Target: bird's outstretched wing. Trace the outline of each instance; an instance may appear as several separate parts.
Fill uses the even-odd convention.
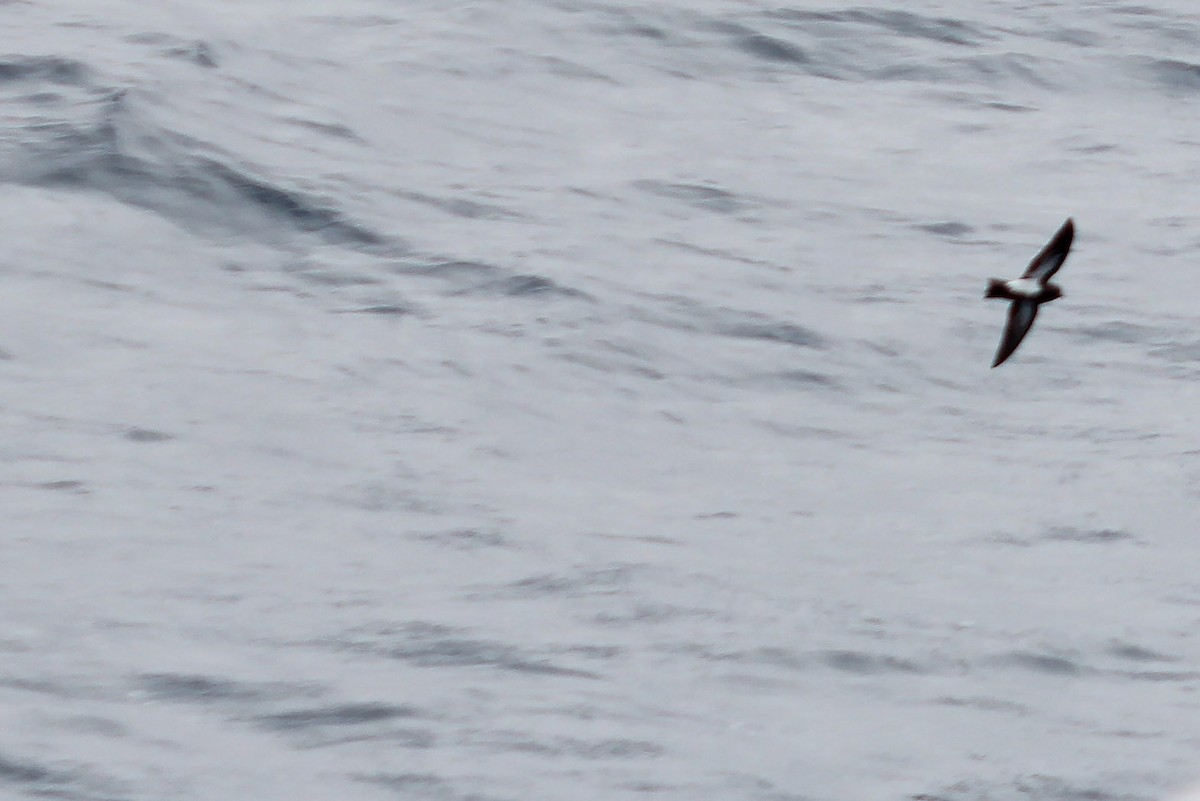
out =
[[[1030,299],[1011,302],[1004,334],[991,368],[999,366],[1015,351],[1031,327],[1037,314],[1038,304]]]
[[[1043,284],[1060,268],[1067,256],[1073,241],[1074,233],[1073,220],[1069,217],[1044,248],[1033,259],[1022,277],[1035,280]]]

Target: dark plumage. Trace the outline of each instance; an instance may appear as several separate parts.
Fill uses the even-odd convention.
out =
[[[1034,322],[1040,305],[1055,300],[1063,295],[1061,287],[1048,281],[1060,268],[1068,255],[1074,238],[1073,220],[1069,217],[1055,235],[1030,263],[1024,274],[1018,279],[1007,281],[993,278],[989,280],[984,298],[999,298],[1011,301],[1004,333],[992,365],[993,369],[1003,363],[1017,348]]]

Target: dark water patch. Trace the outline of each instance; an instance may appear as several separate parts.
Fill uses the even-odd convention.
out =
[[[550,73],[562,77],[578,80],[583,80],[616,86],[620,83],[610,76],[571,60],[553,56],[541,56],[538,61],[547,68]]]
[[[75,683],[63,683],[43,679],[12,678],[0,680],[0,686],[55,698],[75,701],[82,700],[112,700],[107,694]],[[33,649],[25,644],[11,639],[0,640],[0,650],[15,653],[26,653]]]
[[[794,368],[775,372],[756,374],[736,378],[728,382],[737,385],[747,383],[766,388],[782,388],[786,390],[798,389],[807,390],[833,390],[842,389],[841,384],[829,375],[810,370]]]
[[[789,271],[789,268],[774,264],[768,261],[754,258],[723,249],[700,246],[692,243],[662,238],[655,238],[654,243],[713,258],[722,261],[727,261],[756,266],[766,267],[779,271]]]
[[[256,722],[273,729],[286,730],[304,729],[331,726],[353,726],[390,721],[399,718],[412,718],[420,715],[419,709],[409,706],[396,706],[379,703],[364,703],[312,708],[272,714],[255,718]]]
[[[1031,56],[1010,54],[947,59],[924,63],[889,63],[873,64],[867,60],[853,71],[848,67],[841,68],[848,76],[872,80],[910,81],[936,84],[939,96],[952,103],[977,109],[991,109],[1010,113],[1036,111],[1038,107],[1025,104],[1017,104],[981,98],[978,91],[960,91],[949,87],[980,84],[995,89],[1014,86],[1056,89],[1049,76],[1054,74],[1054,65]],[[992,125],[976,124],[959,125],[956,129],[968,133],[990,132]]]
[[[463,260],[445,260],[413,265],[405,265],[394,268],[397,273],[404,275],[422,275],[462,284],[477,283],[490,280],[504,272],[503,268],[489,263]]]
[[[558,359],[604,373],[630,375],[655,381],[666,379],[666,374],[658,370],[643,364],[630,363],[629,358],[623,357],[616,358],[598,353],[565,352],[556,354]]]
[[[963,21],[948,17],[933,17],[905,11],[867,8],[852,8],[840,11],[779,10],[770,15],[775,18],[820,35],[833,36],[846,36],[848,27],[873,27],[898,36],[925,40],[962,47],[977,47],[998,37]]]
[[[141,691],[157,699],[173,701],[202,702],[240,700],[255,700],[260,697],[258,692],[233,682],[194,675],[160,674],[150,674],[140,678],[138,682]]]
[[[183,60],[208,69],[216,68],[218,63],[214,47],[208,42],[201,40],[187,40],[169,34],[158,32],[144,32],[123,37],[126,42],[158,48],[158,53],[168,58]]]
[[[1072,145],[1069,149],[1073,152],[1085,155],[1098,155],[1119,150],[1117,145],[1108,143],[1100,144],[1082,144]]]
[[[123,438],[132,442],[145,443],[155,443],[169,441],[175,439],[174,435],[151,429],[136,427],[126,430],[123,434]]]
[[[1110,655],[1124,660],[1136,662],[1178,662],[1180,657],[1175,657],[1134,644],[1117,641],[1110,644],[1106,650]]]
[[[1083,529],[1072,527],[1056,527],[1051,529],[1044,535],[1044,539],[1052,541],[1081,543],[1088,544],[1107,544],[1131,540],[1135,538],[1130,532],[1117,529]]]
[[[138,691],[151,699],[172,702],[206,704],[233,702],[258,702],[298,696],[312,696],[320,693],[313,685],[274,683],[246,683],[200,675],[162,673],[141,675],[134,681]]]
[[[330,201],[322,201],[249,174],[211,159],[200,159],[199,165],[212,179],[229,187],[237,194],[259,208],[291,221],[301,231],[318,233],[343,243],[371,246],[385,244],[382,237],[364,227],[346,220]]]
[[[301,709],[258,716],[251,720],[259,726],[283,734],[298,736],[305,748],[322,748],[356,742],[383,741],[398,747],[422,749],[433,747],[436,737],[427,729],[395,726],[396,721],[409,721],[422,715],[415,707],[405,705],[399,706],[381,703],[363,703]]]
[[[724,327],[722,333],[734,338],[759,340],[806,348],[822,348],[825,343],[823,338],[813,330],[792,323],[780,322],[748,322],[732,323]]]
[[[598,678],[595,673],[559,666],[525,653],[518,648],[494,641],[459,638],[441,638],[410,642],[394,646],[387,650],[387,656],[423,667],[488,667],[523,673],[592,678]]]
[[[1118,671],[1114,674],[1131,680],[1155,683],[1168,683],[1181,682],[1190,684],[1200,678],[1200,671],[1191,671],[1143,670],[1141,671]]]
[[[431,206],[456,217],[473,220],[478,219],[497,220],[522,218],[524,215],[498,205],[464,198],[443,198],[416,192],[398,191],[393,193],[397,197]]]
[[[561,285],[547,277],[533,274],[516,274],[493,278],[466,289],[459,290],[458,294],[489,295],[520,298],[529,297],[551,297],[555,296],[578,299],[590,299],[586,293]]]
[[[333,309],[330,313],[351,314],[363,314],[388,317],[398,317],[407,316],[415,313],[415,307],[399,304],[385,304],[370,305],[347,309]]]
[[[1035,544],[1034,540],[1030,537],[1019,536],[1008,532],[995,532],[991,534],[981,538],[981,540],[989,545],[997,545],[1001,546],[1025,548],[1033,547]]]
[[[749,201],[721,188],[691,183],[675,183],[650,179],[642,179],[632,182],[636,188],[647,193],[663,198],[680,202],[692,207],[711,212],[730,215],[743,211],[751,205]]]
[[[1016,667],[1042,674],[1056,676],[1076,676],[1091,671],[1085,668],[1074,659],[1060,655],[1022,651],[1015,651],[996,658],[997,663]]]
[[[876,81],[917,82],[929,82],[948,85],[952,82],[946,70],[933,64],[915,63],[906,63],[886,64],[867,68],[868,63],[864,65],[860,76]],[[975,105],[978,101],[975,95],[967,93],[952,93],[948,92],[944,95],[962,105]],[[958,129],[969,133],[987,131],[990,127],[981,125],[974,125],[969,127],[963,126]]]
[[[767,646],[743,652],[723,654],[716,658],[741,664],[780,669],[789,673],[804,673],[825,668],[831,668],[840,672],[863,676],[893,673],[912,674],[927,672],[926,669],[906,660],[848,651],[826,651],[798,652],[788,648]],[[790,679],[782,679],[777,673],[770,677],[764,671],[744,671],[742,675],[732,674],[736,680],[746,681],[778,691],[792,692],[786,688],[795,686]]]
[[[729,791],[729,795],[723,797],[742,799],[749,801],[813,801],[811,796],[804,795],[780,788],[777,783],[753,774],[734,773],[726,776],[726,785]]]
[[[827,339],[813,329],[793,323],[773,320],[755,312],[744,313],[722,308],[716,312],[714,321],[716,333],[735,338],[757,340],[802,348],[825,349],[828,345]]]
[[[799,654],[792,650],[784,648],[767,646],[754,649],[743,653],[729,656],[743,662],[765,665],[793,670],[806,670],[812,667],[813,661],[810,656]]]
[[[134,286],[127,284],[113,281],[99,280],[91,278],[81,278],[80,283],[86,286],[108,291],[126,293],[130,293],[135,291]]]
[[[1183,342],[1157,347],[1151,350],[1151,355],[1175,364],[1200,365],[1200,341],[1194,342]]]
[[[496,796],[486,795],[473,792],[461,792],[449,781],[434,774],[402,773],[391,774],[381,773],[377,774],[356,774],[351,777],[354,781],[395,792],[399,798],[423,801],[513,801]]]
[[[715,307],[700,303],[689,297],[672,296],[648,296],[668,307],[663,312],[634,309],[629,314],[643,321],[691,333],[704,332],[741,339],[758,340],[798,347],[821,349],[828,347],[828,340],[813,329],[793,323],[778,320],[756,312],[746,312],[726,307]]]
[[[336,288],[377,286],[383,283],[381,279],[372,275],[365,275],[361,273],[326,267],[305,264],[288,268],[287,272],[304,282],[315,286]]]
[[[229,83],[241,92],[258,100],[277,102],[285,106],[291,106],[296,99],[287,93],[275,91],[255,81],[233,75],[227,77]]]
[[[649,741],[625,739],[621,738],[592,740],[570,737],[539,738],[529,733],[512,730],[473,731],[462,737],[462,744],[469,747],[481,747],[493,752],[520,752],[555,758],[565,757],[587,760],[626,760],[655,758],[663,755],[666,751],[663,747]]]
[[[198,41],[167,47],[162,51],[162,55],[168,58],[181,60],[206,69],[214,69],[218,67],[218,60],[214,49],[208,42]]]
[[[9,787],[23,798],[37,798],[60,799],[64,801],[119,801],[131,797],[116,781],[100,776],[88,775],[76,770],[69,771],[49,768],[31,761],[0,755],[0,788]]]
[[[600,531],[598,532],[589,532],[590,536],[620,542],[635,542],[662,545],[677,546],[681,544],[680,540],[666,536],[651,534],[636,534],[626,535]],[[695,519],[706,519],[704,515],[697,515]]]
[[[1029,709],[1021,704],[1005,700],[982,696],[963,697],[949,696],[944,696],[936,699],[936,703],[947,706],[971,708],[989,712],[1003,712],[1023,716],[1029,714]]]
[[[48,56],[0,59],[0,82],[39,81],[62,85],[77,86],[86,86],[89,82],[90,70],[84,63],[71,59]]]
[[[108,738],[119,738],[128,736],[129,729],[117,721],[110,718],[88,715],[76,715],[63,721],[64,727],[76,732]]]
[[[283,120],[290,124],[325,136],[357,143],[364,144],[364,140],[350,128],[344,124],[323,122],[315,120],[293,117],[287,117]]]
[[[199,41],[180,46],[167,49],[164,54],[169,57],[184,60],[201,67],[209,69],[214,69],[219,65],[214,48],[207,42]]]
[[[500,548],[511,547],[508,540],[500,531],[479,529],[468,528],[434,532],[417,535],[419,539],[435,543],[450,548],[467,551],[494,548]]]
[[[84,481],[66,479],[68,480],[57,480],[42,482],[32,485],[38,489],[79,494],[85,494],[89,492],[87,486]]]
[[[1189,95],[1200,92],[1200,64],[1176,60],[1150,60],[1148,67],[1151,76],[1158,85],[1170,94],[1179,95]]]
[[[877,25],[891,32],[904,36],[964,47],[975,47],[996,39],[995,35],[985,33],[977,28],[960,20],[944,17],[930,17],[903,11],[875,10],[852,10],[847,13],[847,17],[864,23]]]
[[[200,165],[202,172],[197,180],[186,179],[182,183],[196,194],[200,200],[223,204],[226,187],[256,210],[289,223],[298,231],[317,235],[330,243],[373,248],[390,243],[385,238],[361,225],[348,221],[331,200],[323,200],[269,182],[211,160],[203,160]],[[369,283],[360,279],[357,283]]]
[[[592,340],[593,357],[602,361],[611,356],[628,371],[644,377],[662,378],[662,374],[650,367],[657,361],[658,354],[648,346],[645,340],[619,336]],[[549,345],[559,345],[559,341],[548,338],[545,342]],[[666,419],[671,419],[669,413]]]
[[[1050,27],[1041,32],[1041,38],[1049,41],[1076,47],[1085,48],[1097,47],[1106,42],[1105,38],[1094,32],[1078,28]]]
[[[939,223],[919,224],[913,227],[931,233],[937,236],[949,238],[960,238],[969,234],[974,233],[975,229],[971,226],[961,222],[948,221]]]
[[[500,282],[498,288],[501,294],[512,297],[518,297],[549,294],[559,294],[581,296],[582,293],[562,287],[550,279],[543,276],[531,274],[519,274],[507,278]]]
[[[652,795],[670,793],[675,793],[680,797],[688,798],[688,795],[681,786],[659,782],[639,780],[638,781],[628,782],[617,785],[619,789],[644,795]]]
[[[1195,13],[1174,13],[1165,9],[1160,3],[1157,7],[1135,6],[1118,6],[1111,11],[1115,27],[1129,29],[1147,34],[1157,40],[1158,47],[1151,46],[1155,52],[1178,52],[1178,45],[1190,46],[1192,50],[1200,43],[1200,28],[1196,24]]]
[[[1071,333],[1081,339],[1122,343],[1127,344],[1143,343],[1157,336],[1159,332],[1148,326],[1118,321],[1113,321],[1096,325],[1071,328]]]
[[[385,628],[372,632],[352,635],[345,643],[350,648],[405,662],[417,667],[434,668],[488,668],[519,673],[578,678],[599,678],[594,673],[558,665],[517,647],[496,641],[455,636],[453,631],[443,626],[420,623],[394,628]]]
[[[356,781],[379,786],[402,793],[407,797],[433,798],[444,799],[457,798],[447,780],[432,774],[410,774],[360,774],[353,777]]]
[[[586,570],[574,575],[544,574],[533,576],[504,585],[485,594],[488,599],[523,599],[553,597],[567,597],[574,598],[621,594],[627,591],[633,577],[639,571],[635,566],[618,565],[604,568]]]
[[[685,607],[673,604],[635,603],[622,612],[603,612],[595,615],[592,619],[595,623],[602,626],[623,628],[633,626],[658,625],[690,619],[712,620],[721,616],[716,610],[696,607]]]
[[[582,300],[592,300],[587,293],[561,284],[545,276],[531,273],[516,273],[503,267],[482,262],[455,260],[448,260],[416,265],[407,265],[394,268],[398,274],[427,276],[443,280],[453,285],[451,295],[471,295],[510,298],[564,298]]]
[[[839,671],[861,675],[873,675],[889,673],[916,674],[927,671],[916,663],[906,659],[851,650],[833,650],[822,653],[819,657],[824,664]]]
[[[33,762],[14,759],[0,755],[0,783],[15,784],[21,784],[44,783],[55,779],[62,780],[64,775],[50,770]]]
[[[587,659],[598,661],[609,661],[617,658],[623,655],[623,649],[617,646],[585,645],[575,645],[562,649],[562,653],[582,656]]]
[[[436,515],[444,511],[425,495],[415,490],[394,485],[371,482],[344,488],[341,493],[330,496],[332,502],[373,513],[408,512],[425,515]]]
[[[1114,4],[1111,8],[1112,13],[1125,15],[1135,17],[1157,17],[1166,21],[1169,19],[1163,13],[1161,9],[1146,5],[1132,3],[1128,4]]]
[[[38,90],[17,96],[15,99],[16,103],[21,104],[41,106],[53,106],[61,103],[66,102],[66,98],[61,92],[46,90]]]
[[[972,57],[952,61],[951,65],[966,78],[978,80],[985,84],[994,86],[1012,84],[1032,86],[1044,89],[1055,88],[1053,82],[1046,76],[1052,73],[1052,65],[1040,59],[1026,55],[1011,53]]]
[[[744,30],[734,34],[734,43],[741,50],[753,56],[770,62],[802,66],[809,66],[813,60],[800,46],[776,37],[752,30]]]
[[[661,42],[669,39],[671,35],[665,28],[651,24],[645,23],[631,22],[619,28],[619,32],[643,38]]]
[[[964,780],[938,791],[915,794],[908,797],[914,801],[1150,801],[1157,797],[1141,794],[1131,794],[1112,789],[1110,781],[1103,789],[1099,786],[1081,786],[1060,778],[1041,774],[1015,777],[1007,783]]]
[[[1039,110],[1033,106],[1010,103],[998,101],[985,101],[979,105],[982,108],[1012,113],[1030,113]]]
[[[385,727],[361,727],[331,731],[326,729],[286,733],[296,748],[307,749],[326,749],[346,745],[366,743],[384,744],[388,747],[421,750],[433,748],[437,745],[437,738],[434,733],[426,729],[383,726]]]
[[[240,683],[204,676],[168,674],[152,674],[138,678],[137,683],[140,693],[154,700],[210,706],[216,705],[235,715],[237,720],[246,721],[265,729],[295,738],[299,748],[323,748],[362,741],[386,741],[399,747],[420,749],[433,747],[435,735],[427,729],[403,725],[423,716],[423,711],[414,706],[373,702],[308,706],[245,716],[245,707],[321,696],[325,692],[312,686],[277,683],[261,684]]]
[[[783,9],[767,12],[754,23],[722,21],[699,26],[723,36],[739,52],[748,54],[766,65],[791,69],[816,77],[855,81],[898,80],[923,81],[945,87],[965,82],[1008,83],[1047,85],[1035,59],[1012,53],[970,55],[972,51],[998,40],[1002,35],[949,16],[931,16],[907,11],[858,7],[845,10],[807,10]],[[1045,74],[1052,74],[1047,63]]]
[[[1095,443],[1125,443],[1148,442],[1164,439],[1164,435],[1160,433],[1136,429],[1121,428],[1087,427],[1078,429],[1065,428],[1063,432],[1069,432],[1073,437]]]

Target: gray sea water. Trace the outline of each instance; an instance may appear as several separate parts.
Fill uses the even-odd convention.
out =
[[[1200,223],[1200,16],[1191,2],[882,2],[852,6],[736,0],[231,1],[9,0],[0,3],[0,482],[0,798],[87,801],[290,799],[785,801],[1143,801],[1175,797],[1200,777],[1200,429]],[[1069,214],[1079,231],[1061,278],[1065,291],[1005,366],[989,371],[1005,306],[980,299],[987,277],[1014,277]]]

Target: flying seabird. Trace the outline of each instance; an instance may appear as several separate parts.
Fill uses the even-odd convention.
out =
[[[1033,324],[1040,304],[1052,301],[1062,296],[1061,287],[1048,281],[1063,264],[1071,247],[1074,235],[1073,219],[1068,218],[1046,246],[1036,255],[1021,278],[1005,281],[993,278],[989,280],[984,298],[1000,298],[1012,301],[1008,312],[1006,328],[992,365],[993,369],[1003,363],[1017,348]]]

